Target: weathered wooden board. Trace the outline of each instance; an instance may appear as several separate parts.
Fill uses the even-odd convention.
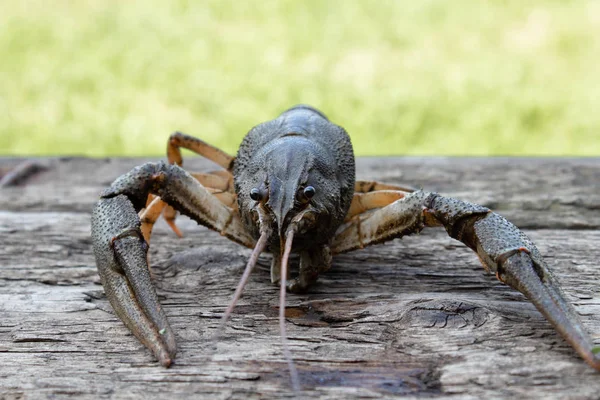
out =
[[[179,223],[187,236],[179,240],[162,222],[157,226],[150,251],[158,292],[176,334],[180,350],[174,366],[168,370],[160,367],[113,313],[103,293],[94,263],[89,232],[90,212],[99,192],[119,175],[145,159],[116,159],[96,160],[71,158],[38,160],[49,168],[27,178],[20,186],[0,188],[0,399],[73,397],[80,398],[190,398],[264,398],[291,395],[287,366],[281,351],[277,318],[278,289],[269,283],[268,257],[263,257],[226,331],[217,343],[210,343],[250,252],[182,217]],[[523,296],[485,274],[474,254],[439,229],[335,258],[333,267],[307,295],[288,295],[288,338],[307,398],[436,397],[475,398],[600,398],[600,374],[586,365]],[[363,158],[358,161],[358,178],[416,185],[491,207],[525,229],[538,245],[589,329],[600,343],[600,269],[600,159],[424,158]],[[185,165],[194,170],[211,170],[210,163],[193,157]],[[20,160],[0,159],[0,170],[5,172]]]

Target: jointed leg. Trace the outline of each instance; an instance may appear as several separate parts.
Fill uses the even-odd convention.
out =
[[[167,147],[167,155],[170,164],[182,165],[182,158],[180,148],[184,148],[194,152],[212,161],[229,171],[232,170],[234,158],[221,150],[195,137],[179,132],[174,132],[169,139]]]
[[[360,214],[372,209],[384,207],[404,197],[408,193],[394,190],[379,190],[365,193],[354,193],[354,195],[348,212],[345,219],[347,221]]]
[[[386,190],[391,190],[395,191],[408,192],[408,193],[416,191],[417,189],[411,186],[407,185],[395,185],[383,183],[375,181],[355,181],[355,193],[367,193],[375,191]]]
[[[169,138],[167,146],[167,156],[170,164],[182,165],[183,161],[180,148],[184,148],[194,152],[214,162],[224,168],[226,171],[219,171],[208,174],[193,174],[200,182],[203,186],[207,186],[215,188],[225,187],[224,191],[229,191],[233,192],[233,187],[232,183],[233,179],[231,172],[233,165],[234,158],[221,150],[195,137],[179,132],[174,132]],[[171,206],[165,208],[163,214],[165,219],[179,237],[183,235],[175,224],[176,212]]]
[[[422,213],[423,209],[423,204],[427,196],[424,192],[415,192],[382,208],[374,212],[365,218],[354,218],[341,226],[336,233],[331,249],[334,254],[346,252],[379,243],[399,237],[417,232],[423,229],[424,225]],[[387,222],[390,225],[385,229],[379,229]]]
[[[237,210],[237,199],[234,191],[224,191],[223,187],[227,188],[227,184],[221,176],[211,174],[189,173],[216,198],[224,205],[235,211]],[[145,239],[149,243],[153,226],[156,222],[165,208],[173,209],[158,197],[151,194],[148,197],[146,208],[140,214],[140,219],[142,223],[141,229]],[[174,218],[165,217],[166,222],[179,237],[184,236],[174,222]],[[215,184],[216,187],[209,186],[209,184]],[[172,213],[175,214],[175,209]]]
[[[403,197],[407,194],[417,190],[409,186],[392,185],[374,181],[356,181],[355,186],[355,191],[350,208],[345,219],[347,221],[358,215],[370,210],[384,207]]]
[[[229,171],[220,170],[208,173],[199,173],[191,172],[190,174],[200,182],[204,186],[208,188],[215,197],[228,207],[237,210],[237,197],[234,190],[233,177]]]
[[[389,205],[374,212],[366,218],[356,218],[344,224],[338,231],[332,245],[332,253],[340,253],[421,231],[426,226],[443,226],[450,236],[462,242],[477,253],[485,269],[496,274],[499,280],[522,292],[552,324],[555,328],[591,366],[600,370],[600,357],[595,354],[594,345],[573,307],[569,304],[556,281],[533,242],[522,232],[506,219],[484,207],[432,193],[417,191]]]
[[[234,191],[233,178],[229,171],[222,170],[208,173],[200,173],[190,172],[190,175],[194,177],[218,199],[225,205],[233,209],[237,209],[237,199]],[[167,205],[164,209],[163,214],[166,222],[179,237],[184,236],[175,223],[177,213],[175,209]]]
[[[233,178],[230,172],[223,170],[215,171],[208,173],[190,172],[190,174],[200,182],[203,186],[212,188],[213,189],[225,192],[229,192],[234,193]]]
[[[159,196],[148,195],[152,199],[145,209],[141,212],[139,216],[141,223],[141,231],[146,242],[146,243],[150,243],[151,234],[154,225],[160,216],[164,208],[167,204],[161,200]],[[176,226],[170,226],[180,238],[181,234],[179,230]]]
[[[175,165],[169,165],[161,163],[148,163],[136,168],[119,178],[106,190],[102,194],[101,198],[110,198],[125,194],[137,210],[144,208],[150,194],[158,196],[161,200],[174,207],[200,224],[217,231],[234,241],[248,247],[253,247],[255,240],[247,234],[236,211],[226,206],[216,197],[212,194],[210,189],[203,186],[186,171]],[[159,208],[158,201],[154,198],[148,206],[147,216],[156,213],[155,207]]]
[[[152,285],[147,260],[147,243],[145,238],[150,232],[144,233],[137,213],[145,206],[150,192],[158,196],[148,206],[144,216],[150,219],[156,218],[160,205],[161,199],[196,221],[247,247],[253,247],[256,241],[247,234],[236,211],[225,206],[195,179],[180,167],[161,163],[147,163],[118,178],[102,195],[93,212],[92,219],[92,236],[97,266],[109,301],[121,319],[137,338],[151,350],[164,366],[169,366],[176,351],[175,340]]]

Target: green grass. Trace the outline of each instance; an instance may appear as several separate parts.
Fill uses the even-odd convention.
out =
[[[316,106],[351,133],[357,155],[409,154],[492,155],[600,155],[600,1],[552,1],[538,2],[508,1],[303,1],[187,1],[29,0],[0,2],[0,155],[82,154],[95,156],[116,155],[164,155],[167,136],[176,129],[192,134],[233,153],[246,132],[255,124],[272,118],[291,105],[304,102]]]

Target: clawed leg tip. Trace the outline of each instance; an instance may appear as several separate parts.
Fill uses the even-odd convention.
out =
[[[169,335],[169,337],[166,337],[167,341],[166,346],[162,347],[161,348],[158,353],[155,354],[158,360],[163,367],[167,368],[171,367],[174,363],[176,356],[176,349],[174,341],[169,342],[169,338],[173,339],[173,335]]]
[[[184,236],[182,232],[176,224],[174,219],[170,218],[165,218],[165,220],[166,222],[176,235],[180,238],[181,238]]]
[[[184,236],[184,234],[180,231],[178,227],[174,227],[176,228],[173,228],[173,232],[175,233],[178,238],[183,238]]]
[[[167,359],[162,359],[161,358],[160,363],[163,367],[168,368],[173,364],[173,360],[170,358],[165,358]]]

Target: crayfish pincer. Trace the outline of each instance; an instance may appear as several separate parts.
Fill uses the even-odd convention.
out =
[[[176,354],[176,345],[173,333],[153,287],[147,262],[147,252],[153,225],[162,214],[176,233],[181,234],[174,222],[177,211],[236,242],[253,250],[232,301],[222,318],[224,323],[230,314],[260,254],[266,252],[272,253],[271,282],[280,285],[280,328],[294,388],[299,389],[300,383],[285,342],[284,304],[286,291],[303,292],[316,282],[319,274],[328,270],[334,255],[418,232],[427,227],[439,226],[477,253],[485,269],[496,274],[499,280],[522,292],[591,366],[600,370],[600,359],[577,314],[562,292],[535,245],[525,234],[501,216],[482,206],[406,187],[375,182],[355,180],[355,162],[350,138],[343,128],[330,122],[324,114],[312,107],[301,105],[287,110],[275,119],[253,127],[242,142],[235,158],[200,140],[178,132],[171,135],[167,147],[168,163],[146,163],[118,178],[101,195],[92,215],[92,237],[98,270],[108,298],[116,313],[137,338],[152,351],[163,366],[170,366]],[[183,169],[180,148],[190,149],[223,167],[219,171],[207,173],[190,173]],[[299,275],[290,279],[288,261],[291,253],[299,254]]]

